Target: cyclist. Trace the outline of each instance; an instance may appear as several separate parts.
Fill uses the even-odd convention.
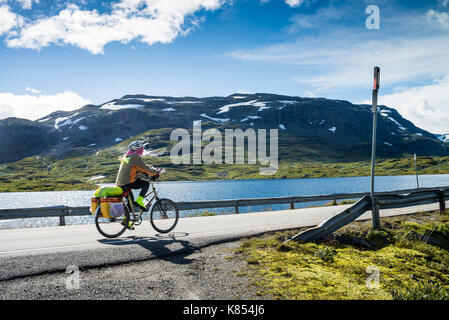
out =
[[[147,166],[141,157],[143,155],[144,147],[142,141],[133,141],[129,146],[126,154],[119,159],[121,162],[116,181],[116,185],[123,188],[136,189],[141,189],[139,196],[134,202],[134,205],[143,209],[143,210],[147,210],[143,202],[145,196],[149,188],[149,182],[138,178],[138,174],[145,173],[149,175],[158,177],[160,174],[165,172],[165,169],[159,169],[152,166]]]

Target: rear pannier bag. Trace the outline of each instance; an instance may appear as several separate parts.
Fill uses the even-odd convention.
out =
[[[91,214],[95,215],[97,208],[101,206],[100,212],[100,216],[107,217],[117,217],[123,214],[123,206],[121,202],[121,196],[124,190],[120,187],[117,186],[113,187],[101,187],[97,189],[94,193],[94,197],[91,198],[91,203],[90,210]],[[105,198],[109,198],[113,200],[103,200]],[[120,202],[120,205],[117,203]]]
[[[101,198],[100,199],[100,208],[101,216],[105,218],[117,218],[124,214],[124,209],[122,199],[121,197],[103,197]]]
[[[93,197],[92,196],[91,201],[90,211],[92,215],[95,215],[95,213],[97,209],[100,205],[100,198],[98,197]]]

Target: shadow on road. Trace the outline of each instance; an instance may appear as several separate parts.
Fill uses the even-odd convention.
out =
[[[182,232],[175,232],[168,234],[159,234],[150,237],[130,236],[117,239],[102,239],[97,241],[103,244],[121,246],[128,246],[137,245],[149,251],[154,256],[178,264],[188,264],[194,261],[186,258],[186,254],[199,250],[199,248],[193,245],[189,241],[178,239],[181,238],[186,237],[190,234]],[[177,259],[171,258],[176,254]]]

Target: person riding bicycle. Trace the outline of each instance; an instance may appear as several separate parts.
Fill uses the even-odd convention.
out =
[[[119,159],[121,162],[116,181],[116,185],[123,188],[136,189],[141,189],[139,196],[134,202],[134,205],[143,209],[143,210],[147,210],[143,202],[145,196],[149,188],[149,182],[138,178],[139,173],[145,173],[154,177],[154,178],[158,178],[161,173],[164,173],[165,169],[159,169],[145,164],[141,157],[143,155],[144,147],[142,141],[133,141],[129,146],[126,154]]]

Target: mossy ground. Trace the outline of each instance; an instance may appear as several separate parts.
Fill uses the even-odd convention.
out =
[[[383,229],[379,231],[371,231],[371,222],[354,222],[337,232],[330,238],[310,243],[283,242],[298,232],[298,230],[280,232],[246,240],[236,252],[237,257],[247,260],[248,266],[247,274],[251,276],[255,285],[259,288],[259,294],[278,299],[372,299],[376,300],[395,299],[449,299],[449,214],[441,215],[434,212],[396,217],[382,218]],[[378,269],[380,275],[378,288],[367,288],[376,284],[366,279]]]

